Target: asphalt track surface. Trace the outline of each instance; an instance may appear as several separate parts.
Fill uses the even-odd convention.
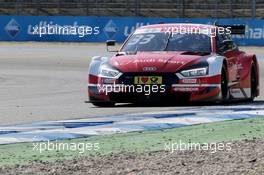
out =
[[[5,125],[26,123],[30,123],[36,121],[72,119],[84,118],[100,116],[105,116],[117,114],[162,111],[194,108],[195,106],[162,106],[156,107],[138,106],[127,104],[119,104],[113,108],[98,108],[89,103],[84,103],[87,99],[87,71],[91,57],[97,55],[112,55],[105,51],[105,44],[69,43],[36,43],[32,42],[24,43],[12,43],[4,42],[0,44],[0,121],[0,125]],[[256,104],[263,104],[264,97],[262,84],[264,75],[264,50],[260,47],[245,47],[241,49],[249,52],[256,53],[260,63],[261,89],[261,96],[256,99]],[[249,107],[255,103],[248,103]],[[203,106],[197,106],[198,109],[203,108]],[[238,103],[229,105],[240,105]]]

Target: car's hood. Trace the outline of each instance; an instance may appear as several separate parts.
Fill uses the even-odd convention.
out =
[[[122,72],[148,72],[146,71],[153,72],[175,72],[181,69],[187,68],[189,66],[198,63],[202,61],[202,58],[205,58],[209,56],[203,56],[200,54],[193,54],[185,52],[138,52],[137,54],[133,55],[128,55],[116,56],[112,57],[109,61],[112,66],[116,68]]]

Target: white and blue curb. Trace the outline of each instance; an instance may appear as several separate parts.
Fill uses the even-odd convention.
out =
[[[198,124],[216,122],[229,120],[250,118],[260,116],[264,116],[264,105],[257,105],[253,106],[247,105],[240,105],[238,106],[219,106],[197,107],[191,107],[184,109],[178,109],[175,106],[175,110],[167,111],[150,112],[125,114],[110,116],[104,116],[72,120],[50,121],[36,122],[29,124],[24,124],[13,126],[4,126],[0,127],[0,144],[5,144],[25,142],[56,140],[68,139],[92,136],[101,135],[106,135],[118,133],[124,133],[136,131],[145,131],[166,129],[193,125]]]

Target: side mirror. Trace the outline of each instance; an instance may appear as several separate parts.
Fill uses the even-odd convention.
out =
[[[116,41],[114,40],[107,40],[106,43],[107,51],[110,52],[119,52],[116,50],[111,50],[110,51],[109,46],[115,46]]]
[[[225,40],[221,42],[218,50],[220,53],[224,53],[224,52],[233,48],[233,41],[231,40]]]

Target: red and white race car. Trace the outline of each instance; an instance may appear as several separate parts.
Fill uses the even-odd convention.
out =
[[[97,106],[112,106],[116,103],[129,102],[135,103],[144,101],[165,103],[163,102],[200,101],[223,102],[234,100],[252,100],[259,95],[259,68],[257,59],[254,54],[248,54],[240,50],[237,46],[230,38],[230,34],[242,34],[240,33],[232,33],[232,27],[221,27],[213,25],[193,24],[159,24],[145,26],[138,28],[128,38],[114,56],[109,58],[101,56],[93,57],[89,67],[88,78],[88,93],[90,102]],[[107,42],[107,47],[115,45],[115,41],[111,40]]]

